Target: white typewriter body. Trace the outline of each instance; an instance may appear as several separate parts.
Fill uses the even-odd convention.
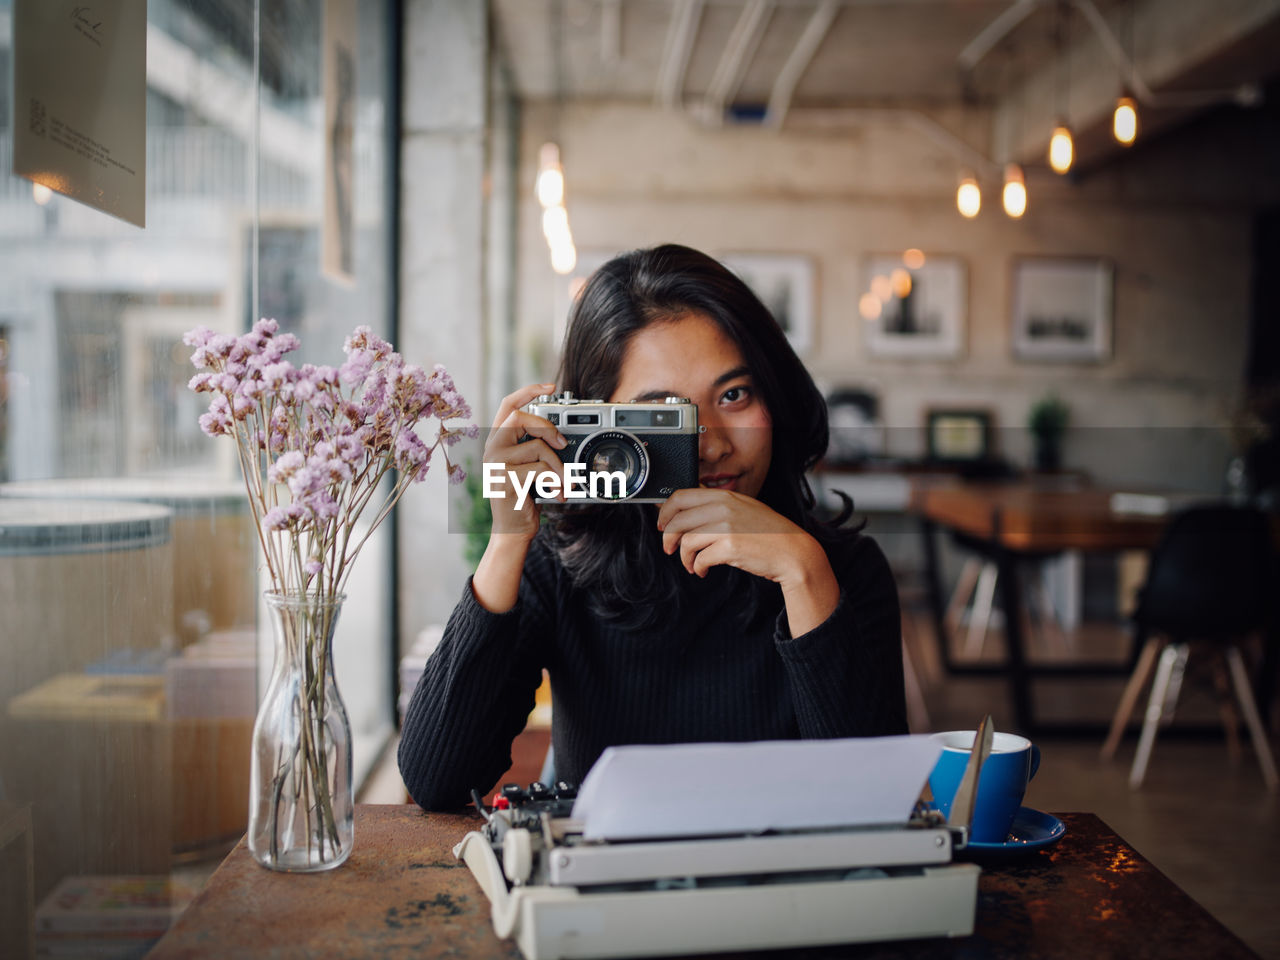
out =
[[[677,823],[674,810],[654,812],[655,803],[642,801],[628,810],[622,798],[635,792],[626,775],[613,778],[613,789],[593,790],[597,763],[571,811],[565,801],[528,802],[493,811],[482,830],[467,834],[453,850],[469,867],[491,903],[496,934],[514,938],[526,959],[652,956],[968,935],[973,931],[979,867],[951,860],[966,841],[967,829],[950,827],[939,814],[910,801],[907,815],[891,822],[814,825],[831,814],[787,816],[792,824],[758,819],[770,802],[792,810],[809,789],[829,785],[803,782],[763,803],[753,796],[746,812],[723,811],[715,827],[704,804]],[[684,769],[684,774],[724,783],[725,769],[694,758],[702,774]],[[734,744],[735,762],[759,770],[751,753]],[[682,835],[669,835],[687,820],[692,826]],[[709,796],[692,784],[687,792],[695,798]],[[934,761],[929,759],[914,794]]]

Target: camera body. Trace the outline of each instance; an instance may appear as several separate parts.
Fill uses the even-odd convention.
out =
[[[539,395],[525,410],[553,422],[569,443],[557,453],[568,469],[571,464],[584,465],[576,470],[585,475],[587,496],[570,497],[570,502],[593,503],[660,503],[678,489],[698,487],[698,439],[697,406],[686,398],[668,397],[661,401],[620,403],[575,398],[567,391],[559,395]],[[539,497],[537,503],[556,502]]]

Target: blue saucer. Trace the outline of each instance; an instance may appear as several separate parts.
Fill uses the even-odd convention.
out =
[[[1016,856],[1051,846],[1065,835],[1065,826],[1059,819],[1051,815],[1024,806],[1020,807],[1014,818],[1008,838],[1003,843],[970,841],[964,852],[971,852],[976,855],[991,856]]]

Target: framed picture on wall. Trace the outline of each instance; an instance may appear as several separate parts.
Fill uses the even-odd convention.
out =
[[[814,320],[815,274],[813,261],[808,256],[788,254],[731,253],[720,257],[721,261],[747,283],[770,311],[784,331],[795,352],[802,354],[812,346]]]
[[[1108,261],[1097,258],[1018,257],[1014,259],[1012,281],[1012,339],[1014,356],[1021,360],[1055,362],[1098,362],[1110,358],[1112,346],[1113,267]]]
[[[872,356],[899,358],[944,359],[959,357],[964,351],[967,308],[967,271],[962,259],[952,256],[920,257],[908,264],[901,255],[876,255],[867,259],[863,294],[859,303],[859,310],[865,323],[866,345]]]
[[[961,408],[957,409],[928,409],[925,414],[926,446],[927,459],[931,461],[961,463],[987,460],[994,453],[993,430],[993,416],[990,410]]]

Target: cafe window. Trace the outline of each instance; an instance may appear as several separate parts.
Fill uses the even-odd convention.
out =
[[[0,912],[0,943],[20,945],[16,954],[100,952],[111,938],[92,926],[91,908],[115,897],[139,905],[123,955],[139,955],[168,922],[157,902],[180,908],[245,830],[248,815],[250,735],[273,649],[262,609],[257,541],[230,439],[205,437],[197,423],[209,400],[186,386],[194,371],[182,334],[198,325],[237,335],[266,315],[303,341],[296,363],[340,363],[344,336],[361,323],[392,340],[394,190],[386,163],[398,137],[387,0],[355,0],[355,55],[342,82],[352,133],[346,162],[327,166],[322,40],[325,0],[149,0],[147,7],[146,228],[138,228],[12,174],[13,0],[0,0],[0,634],[0,886],[26,907]],[[351,721],[356,784],[367,774],[392,732],[392,561],[389,525],[362,552],[335,639],[336,672]],[[325,203],[337,191],[342,219],[339,270],[325,269]],[[84,917],[67,916],[69,901],[85,905]]]

